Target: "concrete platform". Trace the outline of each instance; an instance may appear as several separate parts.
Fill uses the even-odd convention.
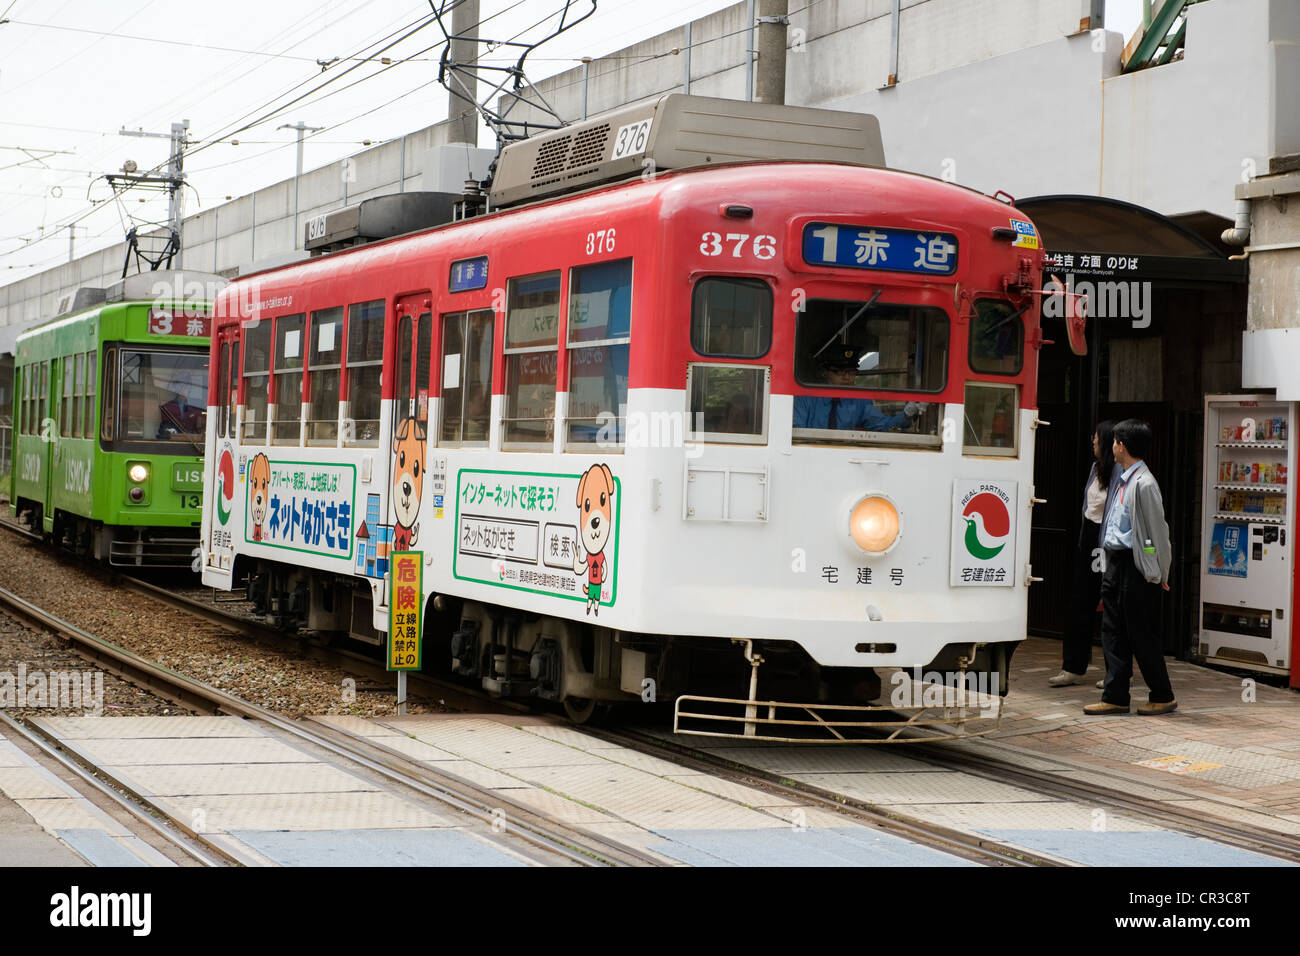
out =
[[[544,717],[440,715],[380,718],[365,725],[363,732],[385,746],[411,754],[430,766],[487,788],[509,803],[535,809],[615,841],[653,853],[671,864],[695,866],[972,866],[968,862],[752,787],[624,748]],[[321,718],[324,722],[361,730],[355,718]]]
[[[1167,662],[1178,708],[1173,714],[1148,717],[1132,714],[1103,717],[1084,716],[1082,706],[1101,699],[1094,682],[1104,675],[1100,648],[1095,648],[1086,684],[1054,689],[1047,683],[1060,669],[1060,642],[1032,637],[1014,655],[1006,714],[999,732],[983,742],[972,741],[961,746],[988,747],[1024,760],[1047,759],[1055,770],[1066,764],[1081,776],[1110,786],[1121,782],[1181,803],[1186,807],[1289,834],[1300,834],[1300,692],[1260,683],[1256,680],[1173,660]],[[1131,694],[1134,709],[1147,698],[1146,686],[1136,677]]]
[[[7,866],[119,866],[123,867],[170,866],[175,865],[26,754],[0,733],[0,860]]]

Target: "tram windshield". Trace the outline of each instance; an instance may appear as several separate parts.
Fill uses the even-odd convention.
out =
[[[128,443],[155,442],[167,443],[186,442],[202,447],[205,429],[209,355],[207,351],[164,351],[123,349],[121,355],[121,388],[117,440]]]
[[[914,401],[808,394],[794,396],[793,437],[795,441],[886,442],[929,445],[938,442],[942,404],[925,401],[925,393],[941,393],[946,383],[949,353],[949,319],[941,309],[880,302],[878,294],[865,301],[810,300],[797,321],[794,370],[797,383],[809,389],[918,392]]]

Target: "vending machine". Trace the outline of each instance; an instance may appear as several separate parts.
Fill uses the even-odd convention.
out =
[[[1220,395],[1206,397],[1201,602],[1200,656],[1204,661],[1291,677],[1292,686],[1300,686],[1300,666],[1293,675],[1293,612],[1295,607],[1296,405],[1265,395]]]

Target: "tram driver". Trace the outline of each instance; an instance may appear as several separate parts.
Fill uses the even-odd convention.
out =
[[[875,402],[866,398],[847,398],[799,395],[794,397],[793,428],[856,430],[863,431],[894,431],[903,428],[924,411],[926,403],[908,402],[896,415],[888,415],[877,408]],[[826,350],[819,358],[819,365],[824,383],[831,387],[844,388],[854,387],[861,363],[858,350],[854,347],[835,345]]]

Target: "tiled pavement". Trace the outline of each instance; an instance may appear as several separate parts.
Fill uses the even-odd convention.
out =
[[[1101,699],[1094,682],[1102,676],[1100,648],[1095,648],[1086,684],[1054,689],[1047,681],[1060,670],[1060,643],[1032,637],[1023,643],[1013,659],[1006,709],[999,731],[983,741],[971,741],[960,745],[1044,756],[1105,775],[1110,786],[1121,780],[1177,791],[1185,806],[1290,833],[1300,833],[1300,692],[1171,659],[1167,664],[1179,707],[1173,714],[1146,717],[1135,714],[1101,717],[1084,716],[1082,706]],[[1136,677],[1131,695],[1134,708],[1146,700],[1146,687]]]

